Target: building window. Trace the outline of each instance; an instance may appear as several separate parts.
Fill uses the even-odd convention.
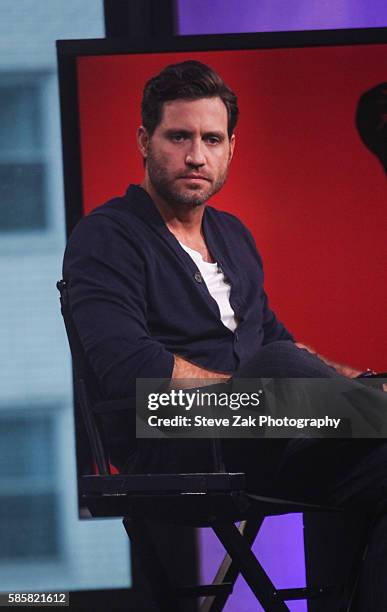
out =
[[[31,413],[11,416],[8,411],[2,410],[0,416],[0,524],[8,526],[1,531],[0,563],[6,560],[21,561],[31,559],[52,560],[61,556],[61,547],[59,523],[59,500],[54,476],[58,469],[55,459],[55,443],[54,416],[40,413],[31,418]]]
[[[0,507],[0,523],[8,527],[2,532],[0,552],[0,561],[25,560],[31,558],[44,560],[58,557],[60,553],[58,514],[58,505],[59,501],[54,493],[32,494],[2,495]]]
[[[0,75],[0,233],[39,230],[45,230],[48,224],[47,203],[47,164],[43,128],[43,110],[42,99],[45,82],[44,76],[37,74],[33,75]]]

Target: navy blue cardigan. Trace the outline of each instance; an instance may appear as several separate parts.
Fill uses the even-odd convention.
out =
[[[205,368],[225,372],[235,372],[239,364],[245,362],[264,344],[278,340],[291,340],[292,336],[270,310],[263,286],[262,262],[250,232],[236,217],[207,206],[203,218],[203,229],[209,250],[222,269],[231,287],[230,302],[239,323],[234,334],[221,321],[218,305],[211,296],[195,264],[168,229],[148,194],[140,187],[131,185],[125,196],[111,200],[81,220],[70,237],[64,258],[63,277],[68,283],[70,304],[74,320],[90,364],[100,382],[105,398],[119,398],[133,395],[136,377],[170,378],[173,367],[173,354],[177,354]]]

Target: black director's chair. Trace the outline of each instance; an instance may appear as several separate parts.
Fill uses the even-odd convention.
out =
[[[123,517],[123,523],[132,545],[132,550],[138,558],[149,585],[153,601],[161,612],[176,612],[185,610],[181,597],[203,597],[200,612],[214,612],[222,610],[240,572],[262,606],[267,612],[284,612],[288,610],[285,600],[331,597],[333,591],[340,589],[343,602],[342,610],[350,611],[360,558],[357,559],[347,584],[339,586],[323,586],[280,590],[275,587],[250,549],[266,516],[305,512],[338,512],[338,508],[326,507],[255,495],[246,491],[244,473],[227,473],[224,468],[217,440],[212,443],[215,469],[213,473],[163,474],[112,474],[103,438],[103,419],[128,408],[126,401],[98,401],[95,394],[98,384],[87,363],[80,340],[72,320],[66,284],[63,280],[56,283],[60,294],[61,308],[72,354],[75,379],[76,407],[82,414],[82,423],[76,412],[76,428],[85,427],[94,464],[98,472],[90,465],[87,474],[79,477],[79,492],[82,505],[88,509],[93,517]],[[211,585],[187,586],[176,586],[168,573],[149,533],[149,521],[176,526],[211,527],[223,545],[227,553]]]

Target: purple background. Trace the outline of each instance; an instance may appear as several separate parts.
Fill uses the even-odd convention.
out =
[[[357,28],[364,27],[382,27],[387,26],[387,0],[178,0],[177,4],[178,12],[178,34],[199,34],[297,30],[320,29]]]
[[[303,529],[302,514],[290,514],[285,516],[266,518],[254,544],[253,549],[258,559],[271,578],[277,588],[301,587],[306,585],[305,569],[303,549]],[[201,577],[202,583],[211,582],[224,556],[224,551],[214,533],[208,529],[202,529],[200,543],[201,555]],[[259,606],[243,578],[239,577],[236,583],[233,593],[228,600],[225,608],[225,612],[260,612],[264,609]],[[292,601],[287,604],[292,612],[306,612],[307,606],[305,601]]]
[[[194,34],[231,33],[274,31],[379,27],[387,27],[387,0],[210,0],[177,0],[177,23],[178,33],[182,35]],[[267,518],[253,547],[255,553],[277,588],[301,587],[306,585],[302,514]],[[201,530],[201,572],[203,581],[212,580],[216,568],[223,558],[224,551],[215,536],[208,530]],[[225,608],[226,612],[257,612],[262,609],[257,604],[245,582],[240,577]],[[291,612],[306,612],[307,606],[306,601],[295,601],[288,604]]]

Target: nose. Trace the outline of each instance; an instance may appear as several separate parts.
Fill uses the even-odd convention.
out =
[[[204,144],[200,139],[191,141],[191,145],[186,155],[185,161],[186,165],[197,167],[201,167],[206,163],[206,159],[205,154],[203,148]]]

